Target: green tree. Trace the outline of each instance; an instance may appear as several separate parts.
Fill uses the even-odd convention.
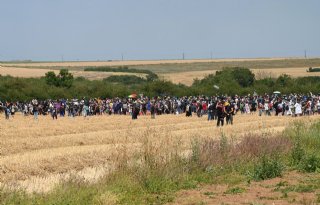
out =
[[[49,85],[57,86],[57,78],[56,74],[52,71],[50,71],[46,73],[45,76],[46,83]]]
[[[62,87],[70,88],[72,86],[73,80],[73,75],[66,69],[61,69],[58,76],[57,76],[59,80],[58,79],[59,83],[59,86]]]
[[[276,82],[279,86],[284,87],[288,86],[288,85],[292,84],[292,80],[290,76],[286,74],[283,74],[279,76]]]
[[[72,86],[73,80],[73,75],[66,69],[61,69],[58,75],[57,75],[52,71],[47,72],[45,75],[45,79],[47,84],[50,85],[58,87],[64,87],[69,88]]]
[[[252,86],[255,80],[255,75],[247,68],[241,68],[235,67],[237,68],[233,68],[232,71],[233,78],[237,81],[239,85],[243,87],[247,87]]]

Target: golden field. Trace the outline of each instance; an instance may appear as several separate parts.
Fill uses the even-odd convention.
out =
[[[289,75],[293,77],[310,76],[320,76],[320,72],[316,72],[312,73],[306,72],[306,68],[302,67],[296,68],[278,68],[256,69],[251,69],[255,74],[257,79],[271,76],[272,77],[277,77],[283,74]],[[201,71],[189,71],[168,73],[160,74],[160,79],[168,80],[174,83],[181,83],[189,86],[192,85],[194,79],[201,79],[210,74],[215,74],[216,70],[203,70]],[[28,78],[33,77],[37,78],[45,76],[45,72],[54,71],[57,75],[60,70],[56,70],[44,68],[32,68],[10,67],[0,67],[0,75],[11,75],[9,76]],[[96,72],[92,71],[72,70],[71,73],[76,77],[84,77],[90,80],[101,80],[105,78],[109,77],[113,75],[134,75],[145,78],[146,74],[136,73],[114,72]]]
[[[126,73],[114,72],[85,72],[82,70],[86,67],[109,66],[129,66],[129,68],[142,69],[150,70],[158,74],[161,79],[168,80],[177,83],[181,83],[187,85],[191,85],[194,79],[201,79],[209,74],[213,74],[224,67],[246,67],[251,69],[256,74],[256,78],[259,79],[266,77],[277,77],[282,74],[287,74],[293,77],[312,76],[320,76],[320,72],[309,73],[305,71],[310,67],[320,67],[320,59],[318,58],[311,59],[293,58],[258,58],[254,59],[205,59],[183,60],[152,60],[130,61],[118,61],[66,62],[0,62],[0,75],[9,75],[17,77],[43,77],[47,71],[53,71],[57,73],[60,68],[68,68],[75,77],[84,77],[91,80],[101,80],[113,75],[134,75],[142,77],[147,76],[144,74]]]
[[[11,67],[1,67],[0,70],[0,75],[8,75],[16,77],[27,78],[39,78],[45,76],[46,72],[52,71],[56,73],[57,75],[60,71],[55,69],[39,68],[31,68]],[[84,77],[90,80],[101,80],[105,78],[109,77],[113,75],[135,75],[140,77],[144,77],[147,75],[145,74],[138,73],[112,72],[102,72],[84,71],[81,70],[77,71],[71,71],[74,77]]]
[[[31,66],[38,67],[36,66],[47,67],[61,66],[65,67],[68,66],[72,67],[87,66],[125,66],[146,65],[169,64],[201,63],[216,62],[236,62],[253,61],[251,60],[258,61],[266,61],[283,60],[292,59],[290,58],[253,58],[255,59],[249,58],[231,58],[229,59],[202,59],[170,60],[139,60],[111,61],[84,61],[62,62],[31,62],[23,63],[25,62],[14,63],[14,62],[9,65],[16,66]]]
[[[256,79],[261,79],[267,77],[272,77],[276,78],[283,74],[285,74],[289,75],[294,78],[298,77],[309,76],[320,76],[320,72],[306,72],[307,69],[304,67],[292,67],[288,68],[275,68],[255,69],[251,69],[252,71],[255,75]],[[159,75],[164,79],[171,81],[174,83],[181,83],[189,86],[192,85],[194,79],[201,79],[210,74],[215,74],[216,70],[204,70],[202,71],[192,71],[180,72],[164,74]]]
[[[67,180],[72,176],[88,182],[95,182],[110,172],[124,155],[130,159],[134,159],[135,154],[141,151],[142,143],[146,140],[152,140],[156,145],[155,149],[161,152],[166,152],[166,148],[179,150],[180,154],[189,154],[192,140],[202,138],[219,138],[223,132],[229,138],[236,141],[240,140],[243,135],[250,133],[256,133],[266,136],[270,133],[283,131],[289,123],[296,120],[309,121],[320,119],[320,115],[294,118],[286,116],[270,117],[264,116],[260,117],[256,114],[236,115],[233,126],[229,125],[222,128],[217,128],[214,121],[208,122],[205,116],[199,118],[195,116],[188,118],[183,115],[167,115],[157,116],[155,120],[151,120],[149,116],[139,116],[138,120],[133,121],[129,116],[116,116],[112,115],[94,116],[86,118],[80,117],[72,118],[66,117],[53,120],[48,116],[39,116],[38,122],[31,116],[24,117],[18,112],[15,117],[5,121],[4,116],[0,120],[0,181],[2,185],[11,189],[23,188],[28,192],[46,192],[62,181]],[[178,144],[179,148],[173,146]]]

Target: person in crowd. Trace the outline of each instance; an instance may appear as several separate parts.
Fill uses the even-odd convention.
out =
[[[282,112],[282,106],[281,99],[276,99],[275,103],[273,104],[274,110],[275,108],[276,114],[274,115],[278,116],[280,112],[281,114]]]
[[[192,105],[191,104],[187,104],[186,109],[186,117],[192,117]]]
[[[17,107],[15,104],[16,103],[11,103],[10,106],[10,113],[12,117],[12,119],[15,115],[15,114]]]
[[[212,104],[213,105],[212,108],[213,109],[212,112],[212,118],[213,120],[217,120],[218,119],[217,112],[217,107],[216,109],[217,105],[217,99],[213,99]]]
[[[232,125],[233,123],[234,105],[230,102],[230,104],[227,100],[224,104],[225,109],[226,123],[227,125],[230,124]]]
[[[6,106],[4,106],[5,119],[8,120],[9,120],[10,116],[10,112],[11,114],[10,109],[8,105]]]
[[[132,119],[135,120],[136,120],[140,112],[140,106],[139,105],[135,103],[133,106],[132,115]]]
[[[196,105],[196,112],[198,117],[202,117],[202,110],[203,106],[202,108],[202,103],[198,101]]]
[[[265,111],[264,107],[265,109],[263,101],[260,101],[258,104],[259,116],[263,116],[261,115],[266,112]]]
[[[150,107],[151,119],[155,119],[155,107],[154,103],[150,103]]]
[[[209,121],[213,120],[213,116],[214,104],[211,102],[208,107],[208,121]]]
[[[295,103],[294,107],[295,109],[295,116],[301,116],[302,114],[302,106],[300,102],[300,100],[299,100]]]
[[[53,120],[56,119],[57,121],[57,107],[56,102],[52,103],[50,106],[51,116]]]
[[[218,102],[217,105],[217,117],[218,115],[217,123],[217,127],[225,125],[224,124],[225,113],[224,100],[222,100]]]
[[[8,113],[6,119],[18,112],[22,112],[24,116],[33,115],[34,119],[38,119],[38,115],[44,115],[51,114],[52,119],[57,119],[58,114],[64,116],[66,110],[69,117],[85,116],[114,115],[124,115],[128,112],[136,120],[139,114],[144,115],[151,113],[151,118],[155,118],[155,115],[172,114],[178,115],[185,113],[186,117],[191,117],[194,112],[200,117],[205,114],[208,114],[208,121],[218,119],[217,125],[222,126],[224,123],[224,117],[226,117],[226,124],[233,124],[233,119],[237,112],[255,114],[256,106],[259,110],[259,115],[274,115],[295,116],[320,114],[320,95],[306,94],[289,94],[284,96],[269,94],[249,96],[250,95],[240,96],[236,95],[232,96],[190,96],[176,97],[166,96],[150,98],[148,97],[141,97],[136,99],[115,97],[116,98],[84,98],[62,99],[50,100],[52,99],[40,100],[34,99],[30,101],[19,102],[17,101],[4,101],[0,102],[0,112]],[[223,99],[225,104],[220,105]],[[224,109],[222,115],[221,108]]]
[[[33,106],[32,113],[33,111],[34,120],[38,120],[39,111],[38,104],[35,103]]]

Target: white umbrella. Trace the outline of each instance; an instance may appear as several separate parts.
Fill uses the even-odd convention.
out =
[[[218,90],[219,90],[219,86],[215,85],[213,87]]]
[[[281,94],[281,92],[279,91],[274,91],[273,94]]]

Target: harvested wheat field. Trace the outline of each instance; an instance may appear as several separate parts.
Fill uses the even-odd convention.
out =
[[[31,68],[33,69],[28,68],[24,68],[6,67],[0,67],[0,75],[5,76],[5,75],[9,75],[15,77],[30,78],[32,77],[37,78],[45,76],[45,72],[46,73],[50,71],[54,71],[57,74],[60,72],[57,70],[44,69],[36,68]]]
[[[320,76],[320,72],[306,72],[307,68],[305,67],[291,67],[287,68],[275,68],[255,69],[251,69],[251,70],[255,75],[256,79],[262,79],[268,77],[276,78],[283,74],[286,74],[294,78],[298,77],[311,76]],[[194,79],[202,79],[206,76],[210,74],[215,74],[217,70],[205,70],[201,71],[192,71],[180,72],[164,74],[161,75],[162,78],[168,80],[172,81],[174,83],[181,83],[189,86],[193,84]]]
[[[302,67],[297,68],[294,67],[290,68],[279,68],[257,69],[250,69],[255,73],[256,79],[261,79],[267,77],[272,77],[276,78],[283,74],[289,75],[293,77],[312,76],[320,76],[320,72],[306,72],[306,68]],[[189,86],[193,84],[194,79],[201,79],[210,74],[215,74],[216,70],[205,70],[201,71],[193,71],[177,72],[164,74],[160,74],[160,79],[168,80],[174,83],[181,83]],[[0,67],[0,75],[11,75],[9,76],[28,78],[33,77],[37,78],[45,76],[45,72],[54,71],[57,75],[60,71],[55,69],[39,68],[32,68],[10,67]],[[145,78],[146,74],[137,73],[115,72],[100,72],[90,71],[74,70],[69,71],[72,73],[74,77],[84,77],[90,80],[101,80],[108,77],[115,75],[133,75]]]
[[[191,140],[203,138],[219,138],[223,132],[231,139],[238,141],[247,133],[257,133],[266,136],[270,133],[277,133],[283,131],[287,125],[293,121],[299,120],[308,121],[320,118],[318,115],[309,117],[294,118],[290,117],[272,117],[252,115],[236,115],[233,126],[226,126],[222,128],[217,128],[214,121],[208,122],[205,117],[199,118],[194,116],[189,119],[183,115],[167,115],[157,116],[156,120],[151,120],[149,116],[141,116],[135,121],[131,120],[130,116],[96,116],[85,118],[81,117],[71,118],[66,117],[53,120],[48,116],[40,116],[38,121],[33,120],[32,116],[24,117],[18,113],[15,117],[8,120],[0,118],[0,181],[2,185],[11,189],[22,188],[28,192],[47,192],[60,182],[75,176],[89,182],[95,182],[111,171],[124,154],[131,159],[140,151],[141,144],[146,140],[151,140],[158,145],[156,149],[164,153],[168,149],[177,149],[182,155],[190,153]],[[173,147],[179,143],[179,148]]]
[[[38,68],[31,68],[11,67],[0,67],[0,75],[4,76],[9,75],[14,77],[29,78],[37,78],[44,77],[47,72],[52,71],[56,73],[57,75],[60,71],[56,69]],[[80,71],[70,71],[73,75],[75,77],[82,77],[86,78],[90,80],[101,80],[108,77],[115,75],[133,75],[144,78],[147,74],[136,73],[132,73],[120,72],[122,73],[116,72],[106,72],[82,71],[78,70]]]
[[[146,65],[170,64],[198,63],[219,62],[238,62],[253,61],[251,60],[258,61],[265,61],[284,60],[297,59],[295,58],[232,58],[228,59],[193,59],[181,60],[183,59],[177,60],[130,60],[122,61],[118,60],[112,61],[82,61],[60,62],[34,62],[36,63],[30,62],[25,63],[23,62],[15,63],[13,62],[9,64],[12,66],[31,66],[38,67],[36,66],[44,67],[67,66],[73,67],[86,66],[119,66]],[[3,64],[4,67],[7,64]]]
[[[145,74],[116,72],[86,72],[82,70],[86,67],[113,66],[128,66],[131,68],[149,70],[158,74],[161,79],[172,81],[174,83],[181,83],[189,86],[192,85],[194,79],[201,79],[210,74],[215,74],[216,71],[226,67],[246,67],[252,70],[255,74],[257,79],[269,77],[275,78],[282,74],[287,74],[293,77],[314,76],[320,76],[320,72],[314,72],[310,73],[305,71],[310,67],[320,67],[320,59],[318,58],[311,59],[293,58],[256,58],[254,59],[213,59],[163,60],[119,61],[113,61],[71,62],[14,62],[0,63],[0,75],[10,75],[16,77],[40,77],[44,76],[46,72],[51,71],[58,72],[59,69],[64,68],[69,69],[72,74],[76,77],[84,77],[91,80],[101,80],[112,75],[135,75],[141,77],[145,77]]]

